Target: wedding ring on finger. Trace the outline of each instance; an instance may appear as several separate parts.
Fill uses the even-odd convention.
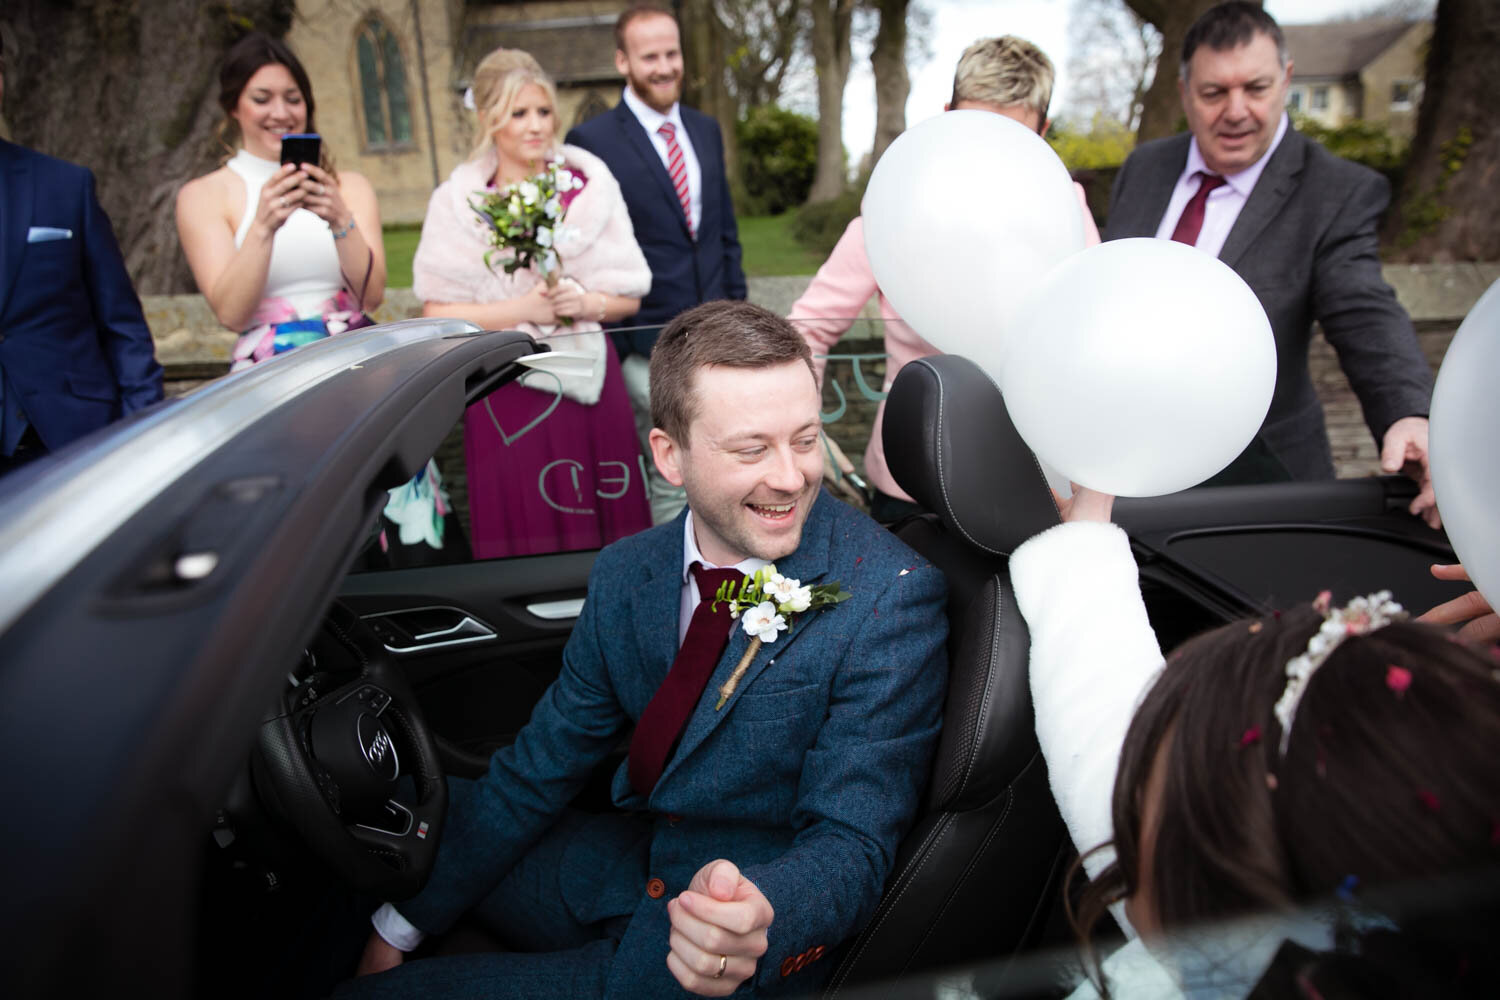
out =
[[[712,978],[717,980],[723,978],[727,965],[727,955],[721,954],[718,969]]]

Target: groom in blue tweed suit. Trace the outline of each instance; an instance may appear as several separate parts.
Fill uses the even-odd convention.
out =
[[[564,653],[563,669],[512,746],[496,753],[483,779],[451,782],[447,827],[431,882],[418,898],[378,911],[359,977],[343,986],[346,995],[642,998],[807,993],[821,986],[834,964],[825,955],[856,932],[874,911],[897,848],[918,807],[935,746],[946,679],[944,584],[939,572],[865,516],[820,492],[819,394],[806,343],[782,318],[747,302],[719,301],[685,312],[665,328],[652,357],[653,457],[667,480],[685,487],[689,509],[672,521],[611,545],[599,554],[589,582],[589,596]],[[642,719],[683,648],[698,641],[700,600],[693,564],[751,573],[766,562],[805,585],[840,583],[853,596],[836,605],[791,616],[790,626],[762,645],[720,708],[716,703],[752,640],[739,621],[719,626],[713,649],[730,633],[721,655],[703,657],[706,686],[683,702],[680,736],[656,774],[642,775],[642,739],[659,706],[641,724],[612,788],[617,812],[589,816],[568,809],[589,774]],[[467,912],[489,924],[511,950],[401,962],[423,933],[442,932]]]

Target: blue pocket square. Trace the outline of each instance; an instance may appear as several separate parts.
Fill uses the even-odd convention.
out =
[[[27,244],[33,244],[57,240],[72,239],[73,233],[72,229],[37,226],[29,227],[27,238]]]

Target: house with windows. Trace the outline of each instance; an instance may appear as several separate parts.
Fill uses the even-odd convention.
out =
[[[479,59],[497,46],[520,48],[533,54],[559,85],[559,116],[563,129],[612,107],[620,98],[624,80],[614,68],[613,24],[628,0],[548,0],[544,2],[433,0],[299,0],[297,16],[286,39],[307,68],[316,100],[316,124],[337,167],[358,171],[371,179],[386,223],[420,223],[433,189],[473,150],[477,137],[474,113],[463,108],[463,97]]]
[[[1383,125],[1394,134],[1408,136],[1414,132],[1416,113],[1420,100],[1427,47],[1432,28],[1431,20],[1414,21],[1389,18],[1369,18],[1318,24],[1282,24],[1294,68],[1287,99],[1289,110],[1306,116],[1327,127],[1337,127],[1356,119]]]

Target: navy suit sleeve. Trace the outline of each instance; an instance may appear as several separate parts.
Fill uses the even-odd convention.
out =
[[[726,297],[743,301],[747,296],[747,284],[742,265],[742,249],[739,241],[737,223],[731,196],[729,179],[726,171],[719,184],[721,199],[720,216],[722,220],[721,235],[723,251],[724,285]],[[718,163],[724,164],[724,156],[722,134],[716,120],[710,118],[718,146]]]
[[[1311,291],[1311,307],[1361,403],[1367,423],[1378,445],[1391,424],[1402,417],[1428,414],[1432,388],[1431,370],[1421,351],[1410,318],[1382,277],[1378,252],[1377,224],[1389,201],[1389,184],[1373,170],[1354,170],[1343,201],[1315,250]]]
[[[92,172],[85,171],[83,220],[84,276],[98,333],[101,351],[108,360],[119,388],[122,413],[130,413],[160,400],[163,395],[163,372],[154,355],[154,344],[137,296],[127,272],[109,220],[98,201]]]
[[[769,935],[769,949],[759,962],[755,978],[761,988],[782,984],[782,964],[801,951],[822,944],[830,948],[854,934],[872,915],[893,864],[895,850],[917,812],[939,733],[946,678],[945,582],[937,569],[925,564],[904,570],[898,565],[890,565],[891,582],[861,617],[857,636],[849,645],[836,674],[827,719],[804,763],[793,820],[798,833],[790,851],[768,863],[746,867],[743,873],[770,901],[775,914]]]
[[[493,890],[520,858],[549,828],[584,785],[593,768],[608,756],[630,720],[619,702],[605,666],[597,609],[601,601],[592,597],[587,600],[565,648],[560,676],[546,691],[513,744],[494,753],[487,774],[469,786],[454,782],[445,827],[432,876],[421,894],[399,905],[400,914],[426,933],[442,932]],[[618,580],[627,576],[618,566],[610,574],[607,552],[596,561],[589,583],[590,595],[609,593],[599,579]]]

